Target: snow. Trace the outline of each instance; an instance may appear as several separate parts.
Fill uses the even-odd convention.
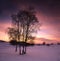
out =
[[[27,47],[27,54],[23,55],[19,55],[19,48],[17,53],[16,51],[15,53],[15,46],[13,46],[8,43],[0,43],[0,61],[60,61],[60,45],[56,45],[46,46],[39,46]]]

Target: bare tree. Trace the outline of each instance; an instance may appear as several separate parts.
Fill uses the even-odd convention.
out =
[[[10,33],[11,38],[12,37],[13,40],[13,35],[12,34],[13,33],[15,38],[19,42],[19,50],[20,50],[20,54],[26,54],[26,44],[28,40],[33,40],[34,38],[32,38],[32,33],[36,31],[36,25],[38,25],[39,21],[37,19],[36,15],[35,15],[35,11],[30,8],[26,10],[21,10],[17,14],[14,15],[12,15],[12,27],[13,27],[13,32],[12,33]],[[23,47],[23,50],[21,49],[21,45]],[[12,29],[11,28],[9,32],[11,32]],[[11,36],[12,35],[12,36]],[[22,53],[21,53],[22,52]]]
[[[16,30],[13,28],[8,28],[8,32],[10,41],[15,41],[16,43],[16,47],[15,51],[17,52],[17,40],[18,34],[17,30]]]

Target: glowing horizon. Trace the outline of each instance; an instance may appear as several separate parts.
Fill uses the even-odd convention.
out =
[[[60,40],[60,38],[55,38],[54,35],[51,35],[43,31],[44,28],[45,30],[45,26],[41,26],[41,30],[36,33],[38,34],[33,34],[33,36],[35,36],[37,38],[43,38],[51,40],[55,40],[57,41],[55,42],[59,42]],[[4,23],[0,23],[3,25],[0,25],[0,27],[2,27],[0,30],[0,35],[1,33],[0,37],[0,40],[4,40],[8,42],[9,42],[9,38],[7,32],[7,28],[10,27],[11,27],[11,23],[6,22]],[[38,43],[40,43],[36,41],[38,40],[35,40],[35,43]],[[3,28],[3,29],[2,30],[2,28]],[[41,42],[41,41],[40,40],[40,42]],[[59,40],[59,41],[58,41],[58,40]]]
[[[38,38],[43,38],[51,40],[55,40],[56,42],[60,42],[60,2],[56,1],[50,1],[52,0],[47,1],[49,0],[44,1],[36,0],[37,1],[33,0],[29,0],[31,1],[27,0],[26,1],[20,0],[12,0],[6,1],[8,0],[4,1],[3,0],[1,1],[1,5],[0,8],[1,6],[0,11],[0,38],[1,40],[5,40],[8,41],[7,28],[10,27],[11,27],[11,22],[12,18],[11,20],[11,14],[16,14],[21,8],[25,9],[29,6],[30,6],[34,7],[36,11],[36,15],[38,19],[41,24],[40,32],[39,29],[37,33],[38,34],[33,34],[33,36],[36,36]],[[37,42],[36,39],[35,41]]]

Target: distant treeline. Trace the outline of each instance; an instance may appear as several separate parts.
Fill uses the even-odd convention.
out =
[[[38,45],[38,46],[45,45],[47,46],[54,45],[54,43],[49,43],[51,44],[43,42],[42,44],[38,44],[30,43],[21,42],[13,41],[8,42],[12,45],[19,45],[23,46],[23,45],[27,46],[31,46]],[[57,44],[58,45],[60,45],[59,41]]]

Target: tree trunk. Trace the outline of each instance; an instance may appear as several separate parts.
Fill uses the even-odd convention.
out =
[[[21,56],[21,46],[19,44],[19,53]]]
[[[16,47],[15,52],[17,52],[17,44]]]
[[[26,45],[25,48],[24,54],[26,54]]]
[[[23,54],[26,54],[26,46],[23,46]]]
[[[26,53],[26,44],[28,36],[29,24],[27,22],[27,28],[26,32],[25,43],[25,55]]]

